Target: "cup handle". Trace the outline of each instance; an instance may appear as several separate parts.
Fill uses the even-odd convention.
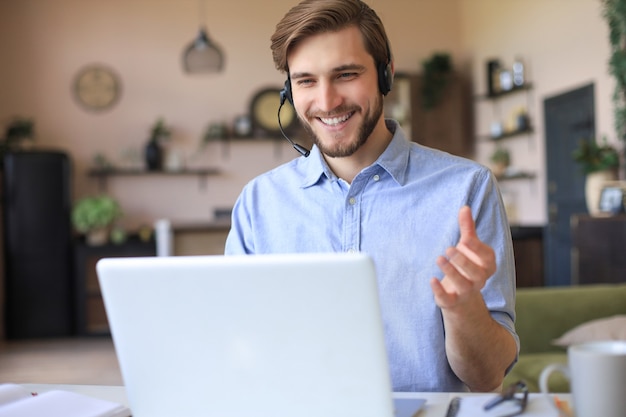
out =
[[[567,379],[571,381],[570,373],[569,369],[566,365],[562,364],[550,364],[543,369],[540,375],[539,381],[540,389],[543,394],[550,405],[553,408],[561,415],[562,410],[559,409],[555,403],[550,395],[548,384],[549,376],[554,372],[559,372],[563,374]]]

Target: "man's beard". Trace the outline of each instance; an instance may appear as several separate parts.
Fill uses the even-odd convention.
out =
[[[338,158],[351,156],[362,146],[367,142],[367,140],[374,130],[383,112],[383,101],[382,96],[378,95],[373,107],[368,112],[364,114],[364,119],[358,129],[356,140],[343,144],[328,143],[328,146],[324,145],[309,123],[298,116],[299,121],[305,130],[309,135],[314,144],[320,149],[321,153],[329,157]]]

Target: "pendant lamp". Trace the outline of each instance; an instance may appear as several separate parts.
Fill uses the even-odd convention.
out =
[[[191,74],[198,73],[214,73],[221,72],[224,66],[224,56],[222,51],[208,36],[205,25],[201,25],[197,36],[185,49],[183,53],[183,67],[186,72]],[[200,1],[201,17],[204,13],[203,2]]]

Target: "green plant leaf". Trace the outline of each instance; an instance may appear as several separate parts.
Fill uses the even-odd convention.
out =
[[[122,212],[120,207],[116,200],[109,196],[102,195],[100,196],[93,196],[85,197],[77,201],[72,210],[71,217],[72,223],[77,231],[84,233],[96,229],[110,226],[116,220],[122,216]]]
[[[572,155],[573,159],[581,165],[582,172],[586,174],[605,170],[616,169],[619,167],[619,153],[615,148],[607,143],[606,137],[604,137],[600,145],[594,138],[580,139],[578,148],[573,151]]]

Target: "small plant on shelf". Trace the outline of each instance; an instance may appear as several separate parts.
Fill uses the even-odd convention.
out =
[[[7,126],[5,134],[5,139],[6,143],[10,144],[14,144],[21,141],[29,139],[33,139],[34,135],[34,121],[29,118],[16,117],[11,123]]]
[[[422,99],[422,105],[425,110],[430,110],[436,107],[440,101],[444,90],[448,83],[449,77],[453,70],[451,59],[449,54],[445,53],[435,53],[430,57],[422,62],[423,74]]]
[[[510,164],[510,154],[508,150],[502,147],[497,147],[493,154],[491,155],[490,160],[493,164],[492,170],[496,176],[502,176]]]
[[[171,133],[170,129],[167,126],[163,117],[159,117],[150,129],[150,136],[144,152],[145,152],[146,168],[151,171],[158,171],[162,169],[163,161],[163,152],[162,145],[169,140]]]
[[[6,126],[4,138],[0,139],[0,168],[2,167],[4,154],[9,151],[21,149],[25,143],[33,140],[35,135],[34,128],[34,122],[31,118],[16,117]]]
[[[85,197],[77,201],[72,210],[71,218],[73,226],[77,231],[86,235],[87,242],[92,245],[104,244],[108,241],[109,230],[115,221],[123,215],[120,207],[116,200],[109,196],[102,195]]]
[[[151,128],[150,135],[150,141],[155,143],[162,144],[168,140],[171,134],[170,130],[167,126],[163,117],[159,117],[156,121]]]

